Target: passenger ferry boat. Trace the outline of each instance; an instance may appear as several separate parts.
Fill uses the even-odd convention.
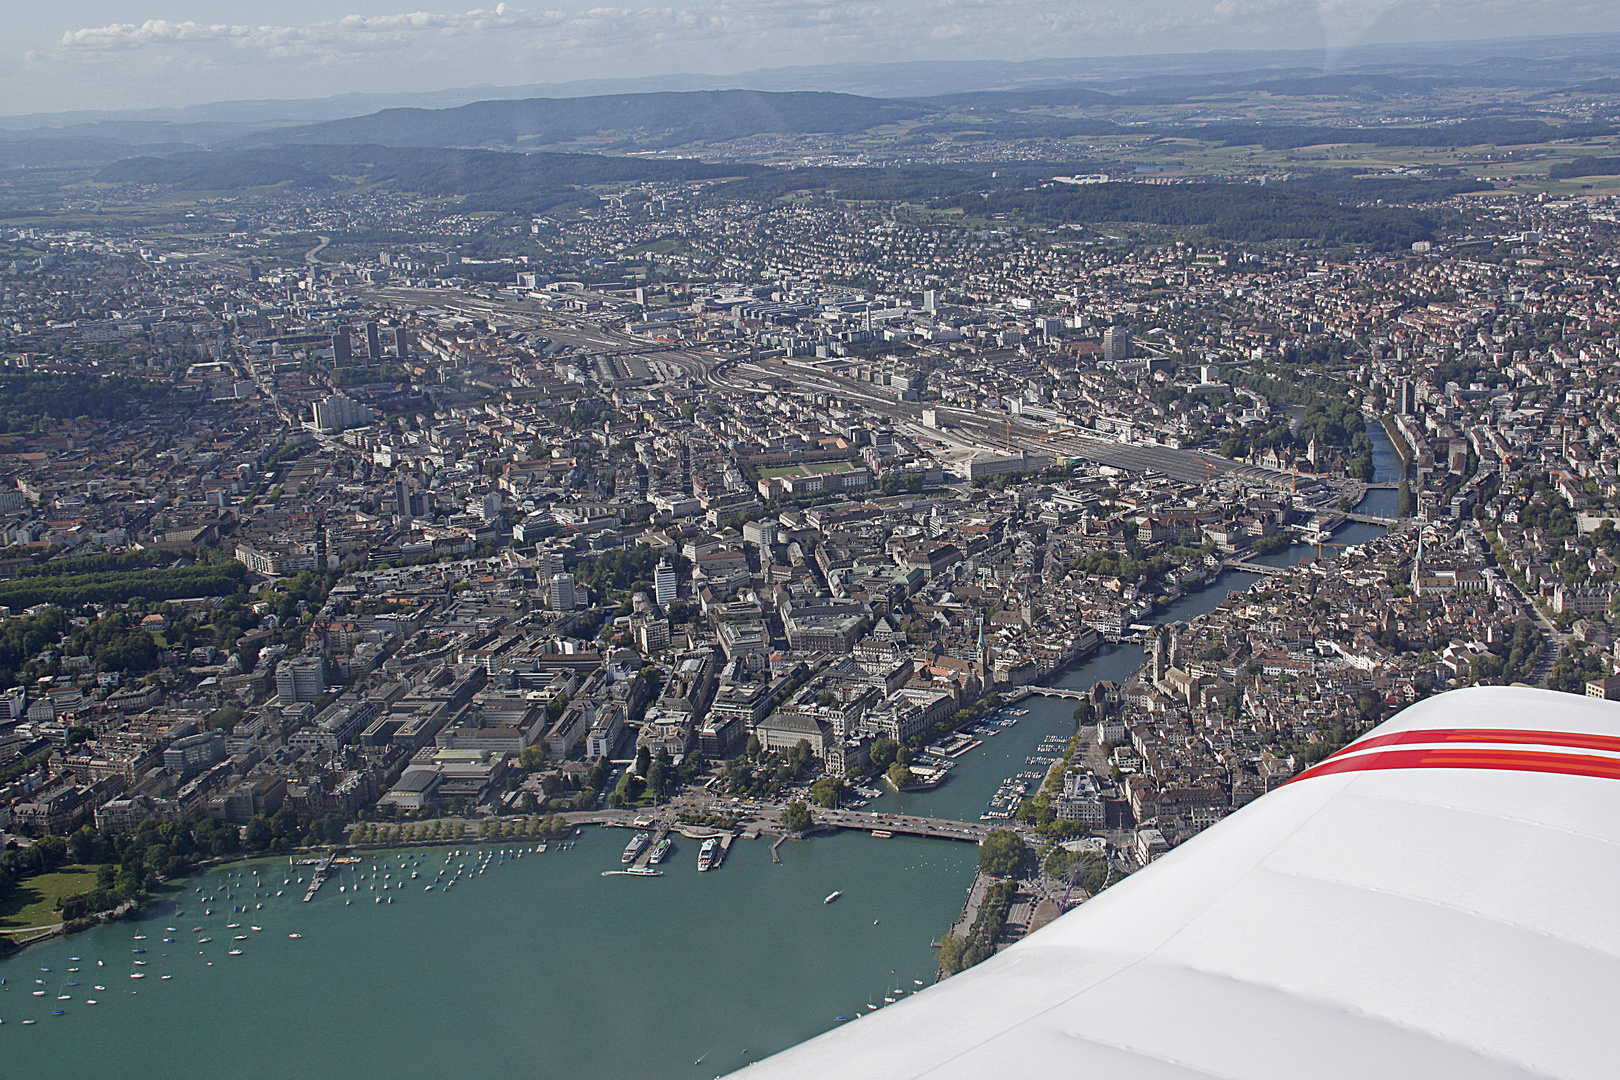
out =
[[[697,868],[701,872],[711,869],[718,846],[718,839],[710,838],[704,841],[699,852]]]
[[[667,836],[660,840],[653,850],[649,858],[650,865],[656,865],[662,862],[669,852],[672,846],[672,842]]]
[[[633,862],[647,846],[651,840],[651,835],[643,832],[635,835],[625,849],[621,857],[621,863],[627,864]]]

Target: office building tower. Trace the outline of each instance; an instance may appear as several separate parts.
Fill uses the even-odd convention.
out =
[[[1132,339],[1129,331],[1122,327],[1111,327],[1104,332],[1102,344],[1102,351],[1103,359],[1109,361],[1118,361],[1130,358],[1132,354]]]
[[[314,654],[284,660],[278,665],[275,675],[278,695],[282,704],[316,701],[324,693],[326,682],[324,660],[320,654]]]
[[[566,573],[559,573],[552,576],[549,583],[549,605],[552,611],[571,611],[577,607],[577,595],[573,575]]]
[[[678,583],[675,569],[668,564],[667,560],[661,560],[655,570],[655,600],[659,606],[667,608],[678,597]]]

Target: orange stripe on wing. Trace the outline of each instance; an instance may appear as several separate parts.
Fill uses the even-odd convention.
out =
[[[1393,733],[1360,740],[1341,750],[1338,754],[1354,753],[1386,746],[1417,743],[1428,744],[1453,743],[1457,742],[1555,746],[1620,753],[1620,737],[1582,732],[1531,730],[1523,729],[1459,729],[1417,730]]]
[[[1406,769],[1475,769],[1579,775],[1620,780],[1620,759],[1585,754],[1486,747],[1437,747],[1433,748],[1388,750],[1357,755],[1330,758],[1303,772],[1289,783],[1308,778],[1349,772]]]

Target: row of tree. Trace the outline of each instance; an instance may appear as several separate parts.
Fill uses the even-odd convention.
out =
[[[993,956],[1010,909],[1015,887],[1012,882],[997,882],[986,889],[974,921],[963,938],[953,934],[946,937],[937,954],[937,961],[942,974],[949,976],[976,965]]]
[[[167,384],[115,375],[66,375],[58,373],[7,373],[0,376],[0,433],[34,432],[50,426],[51,421],[81,417],[117,421],[129,421],[146,414],[168,393]]]
[[[185,567],[23,577],[0,582],[0,604],[17,609],[43,604],[77,607],[93,604],[124,603],[135,599],[164,600],[230,595],[241,589],[247,569],[239,563],[229,561],[218,563],[200,563]]]

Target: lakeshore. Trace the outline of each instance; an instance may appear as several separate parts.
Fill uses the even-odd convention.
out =
[[[208,950],[240,929],[200,947],[165,928],[204,925],[163,896],[142,917],[38,944],[0,964],[0,1040],[9,1060],[39,1072],[66,1052],[108,1055],[102,1065],[193,1075],[222,1068],[250,1078],[281,1076],[313,1052],[349,1077],[396,1075],[403,1060],[413,1067],[531,1069],[541,1059],[547,1076],[593,1068],[675,1076],[726,1072],[819,1032],[935,975],[931,943],[959,919],[975,875],[976,849],[898,834],[878,839],[847,831],[798,845],[733,844],[723,872],[697,874],[695,844],[679,844],[656,881],[600,876],[617,866],[620,832],[587,827],[572,843],[538,854],[538,840],[458,840],[357,853],[365,864],[424,867],[448,851],[489,852],[490,866],[449,893],[407,889],[353,893],[324,889],[305,905],[290,894],[255,900],[248,949],[215,957]],[[1105,644],[1024,697],[1025,716],[955,759],[950,782],[928,792],[886,792],[869,803],[869,813],[976,822],[987,795],[1046,739],[1073,733],[1071,693],[1104,679],[1123,682],[1143,663],[1140,645]],[[66,972],[73,955],[129,965],[135,946],[173,967],[171,979],[129,981],[91,1007],[80,996],[56,1015],[27,1016],[22,986]],[[245,993],[251,985],[271,1013],[171,1060],[186,1018],[218,997]],[[1259,578],[1229,570],[1159,610],[1155,622],[1192,620]],[[188,890],[220,886],[255,869],[287,866],[279,859],[230,862],[190,878]],[[435,1038],[393,1047],[351,1037],[375,1024],[434,1030]],[[1053,913],[1032,901],[1015,905],[1007,936],[1023,933]],[[683,993],[693,974],[724,963],[723,978],[706,979],[699,995]],[[1315,553],[1298,545],[1263,559],[1280,567]],[[757,1009],[792,986],[796,1011]],[[1352,544],[1383,529],[1351,523],[1339,535]],[[281,1036],[292,1026],[301,1034],[296,1051]],[[561,926],[575,931],[563,939],[545,928]],[[411,993],[427,976],[432,992]],[[201,919],[219,923],[221,908]]]
[[[316,1059],[335,1074],[359,1078],[498,1070],[551,1078],[578,1074],[712,1077],[821,1032],[893,989],[892,979],[932,981],[934,966],[929,941],[951,923],[977,856],[973,846],[846,833],[782,847],[774,864],[768,844],[738,843],[719,872],[696,872],[697,843],[678,843],[660,878],[600,877],[618,867],[626,833],[587,827],[572,849],[534,853],[535,842],[366,853],[357,875],[385,865],[440,869],[449,851],[493,853],[485,872],[429,894],[406,874],[406,888],[381,890],[343,870],[306,905],[285,885],[287,859],[249,861],[209,872],[188,883],[179,917],[167,899],[142,918],[47,942],[0,964],[0,1054],[19,1075],[43,1075],[71,1057],[77,1069],[120,1075],[232,1075],[257,1080],[295,1075]],[[98,958],[118,974],[92,1007],[76,987],[62,1017],[32,1006],[32,979],[48,979],[52,1002],[62,982],[84,979]],[[253,1014],[196,1037],[197,1018],[252,995]],[[252,887],[220,891],[229,882],[253,882],[252,871],[285,895],[254,898]],[[417,1037],[377,1039],[379,1030],[417,1032]],[[227,950],[237,934],[249,936],[235,958]],[[231,899],[198,908],[200,895]],[[129,981],[131,971],[156,972],[144,980]],[[246,900],[251,913],[231,913]]]

